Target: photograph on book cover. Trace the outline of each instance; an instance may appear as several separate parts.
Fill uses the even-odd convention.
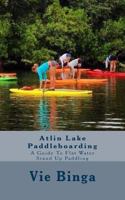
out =
[[[27,0],[15,1],[1,0],[0,3],[0,178],[1,197],[6,200],[10,199],[17,200],[28,199],[32,200],[37,199],[69,199],[73,200],[86,198],[86,200],[96,199],[98,200],[109,199],[118,200],[124,193],[124,181],[125,157],[123,153],[125,149],[125,49],[125,0]]]
[[[0,71],[0,130],[12,130],[16,131],[21,130],[50,130],[54,131],[71,130],[125,130],[125,111],[124,107],[125,97],[125,65],[124,32],[125,28],[124,15],[124,4],[122,0],[109,1],[91,1],[83,0],[73,1],[67,0],[65,1],[53,0],[33,1],[2,1],[0,9],[0,27],[1,31],[0,36]]]

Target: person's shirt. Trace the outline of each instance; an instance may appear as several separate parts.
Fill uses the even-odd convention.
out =
[[[118,58],[114,55],[110,55],[112,56],[108,59],[111,61],[116,61],[117,59]]]
[[[77,66],[78,66],[79,62],[79,58],[75,59],[69,62],[68,65],[68,66],[73,68]]]
[[[107,63],[108,61],[109,63],[112,56],[113,55],[111,55],[107,56],[107,57],[105,61]]]
[[[105,63],[109,62],[109,57],[107,57],[105,61]]]
[[[49,63],[47,62],[40,64],[37,69],[37,73],[38,72],[42,73],[45,69],[46,72],[49,68]]]
[[[61,60],[65,60],[67,57],[67,53],[66,53],[61,56],[60,57]]]
[[[53,60],[50,60],[49,63],[51,66],[57,67],[58,65],[57,61]]]
[[[67,58],[71,57],[71,55],[67,53],[63,54],[61,57],[60,55],[60,60],[66,62],[67,60]]]

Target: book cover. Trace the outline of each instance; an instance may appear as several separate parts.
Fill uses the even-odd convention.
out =
[[[125,79],[124,65],[125,60],[124,43],[125,18],[124,14],[125,2],[120,0],[104,0],[100,1],[92,0],[71,0],[41,0],[32,0],[10,1],[4,0],[0,2],[0,198],[4,200],[13,199],[13,200],[56,199],[84,199],[88,200],[95,199],[99,200],[108,199],[123,199],[124,194],[125,144],[125,111],[124,107]]]

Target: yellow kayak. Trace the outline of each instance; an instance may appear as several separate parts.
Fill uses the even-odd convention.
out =
[[[35,89],[27,90],[23,89],[11,88],[9,91],[18,95],[28,95],[43,96],[62,96],[60,97],[67,96],[82,96],[87,97],[92,95],[92,91],[88,90],[79,90],[63,89],[56,89],[53,91],[49,90],[49,89],[44,91],[39,89]]]

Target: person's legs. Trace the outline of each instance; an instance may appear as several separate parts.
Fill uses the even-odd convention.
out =
[[[114,59],[113,65],[114,63],[113,67],[113,71],[116,72],[116,67],[117,63]]]
[[[39,88],[40,89],[42,89],[43,85],[43,79],[42,75],[38,70],[38,75],[40,83]]]
[[[105,68],[108,69],[109,63],[110,62],[106,60],[105,63]]]
[[[72,67],[70,66],[68,66],[70,70],[69,74],[69,78],[72,78],[73,74]]]
[[[75,76],[75,72],[76,70],[73,66],[72,69],[72,77],[74,80]]]
[[[112,62],[112,71],[113,73],[115,68],[114,61],[112,61]]]
[[[75,73],[76,71],[74,67],[70,67],[70,78],[74,79],[75,77]]]
[[[45,89],[46,87],[46,82],[47,76],[45,72],[41,73],[38,72],[38,74],[40,82],[40,89],[43,89],[41,88]]]
[[[42,73],[43,77],[43,89],[46,89],[47,76],[46,72],[44,72]]]
[[[81,77],[81,71],[79,67],[77,69],[77,79],[80,79]]]
[[[111,60],[110,67],[110,72],[115,72],[116,70],[116,61],[114,59],[112,62]]]
[[[62,70],[63,68],[63,61],[64,60],[60,59]]]
[[[61,66],[62,70],[61,77],[61,79],[64,79],[64,66],[63,59],[59,58],[59,62]]]
[[[47,74],[46,74],[49,68],[49,67],[48,63],[45,63],[43,64],[39,67],[38,68],[37,72],[39,77],[40,85],[40,89],[43,89],[41,88],[45,89],[46,87]]]
[[[110,64],[110,72],[113,72],[113,61],[111,61]]]
[[[41,79],[40,84],[39,90],[40,89],[41,90],[43,86],[43,81]]]

